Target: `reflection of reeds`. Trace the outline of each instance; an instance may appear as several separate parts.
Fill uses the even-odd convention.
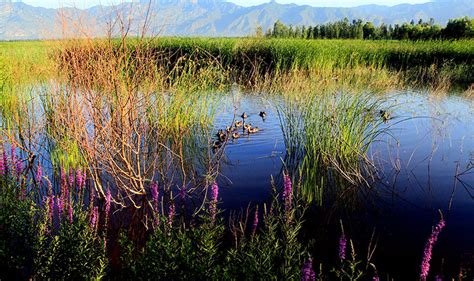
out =
[[[287,166],[294,172],[294,176],[299,176],[301,180],[301,187],[300,191],[305,198],[310,201],[315,200],[322,204],[324,188],[335,185],[342,186],[346,184],[354,185],[367,184],[366,177],[372,174],[372,163],[366,155],[370,145],[382,131],[378,126],[382,121],[376,114],[379,104],[376,98],[358,94],[340,94],[336,95],[326,94],[307,97],[299,95],[297,99],[292,99],[280,108],[280,117],[288,154],[286,160]]]
[[[58,56],[58,64],[66,79],[66,86],[61,86],[51,89],[42,100],[46,116],[48,134],[60,152],[70,155],[77,154],[86,165],[98,191],[104,197],[105,185],[110,183],[118,189],[122,198],[117,198],[119,202],[130,202],[139,207],[137,197],[146,195],[150,182],[155,180],[168,190],[175,184],[185,185],[195,179],[195,175],[205,173],[210,160],[207,152],[209,127],[212,122],[213,108],[213,98],[205,93],[201,83],[194,81],[195,74],[199,80],[200,71],[191,68],[180,69],[179,76],[172,79],[168,76],[178,72],[165,73],[162,68],[157,68],[153,56],[146,47],[148,40],[137,40],[132,42],[133,48],[128,48],[127,39],[118,44],[110,40],[88,40],[65,42]],[[210,78],[210,74],[206,72],[205,77]],[[199,165],[201,170],[197,172]]]

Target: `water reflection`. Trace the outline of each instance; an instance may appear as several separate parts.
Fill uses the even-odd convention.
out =
[[[323,210],[319,209],[311,214],[309,229],[319,226],[320,230],[307,230],[308,234],[333,245],[326,250],[336,248],[334,237],[337,232],[339,217],[344,220],[355,239],[368,242],[375,228],[378,240],[377,259],[382,271],[396,273],[391,277],[412,279],[418,274],[425,241],[431,231],[431,227],[439,218],[439,209],[446,216],[447,228],[434,252],[433,272],[441,273],[441,259],[444,272],[457,272],[461,266],[474,267],[473,259],[466,258],[474,251],[474,243],[470,233],[474,233],[474,224],[471,219],[474,215],[474,170],[473,166],[474,142],[474,113],[472,101],[456,96],[433,97],[426,93],[404,92],[390,94],[385,105],[391,109],[392,119],[382,125],[390,133],[382,135],[371,147],[368,154],[374,159],[380,181],[370,188],[350,188],[329,199]],[[226,148],[226,164],[222,166],[220,180],[226,186],[221,195],[226,209],[243,209],[250,203],[268,202],[270,195],[270,180],[272,176],[278,178],[282,170],[285,154],[284,142],[276,110],[279,100],[248,95],[238,97],[237,101],[231,98],[216,119],[216,129],[232,122],[234,112],[240,113],[246,111],[249,115],[249,121],[263,129],[261,133],[238,139]],[[325,245],[320,245],[318,257],[324,260],[332,254],[324,251]],[[257,115],[262,110],[266,110],[268,115],[265,122]]]

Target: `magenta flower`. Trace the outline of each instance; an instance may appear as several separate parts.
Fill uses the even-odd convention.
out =
[[[186,191],[186,187],[183,185],[180,190],[179,195],[181,201],[183,202],[185,201]]]
[[[111,200],[111,196],[110,189],[107,189],[106,193],[106,197],[105,212],[105,218],[108,222],[110,214]]]
[[[69,186],[72,187],[73,187],[74,183],[74,171],[72,167],[71,167],[69,171]]]
[[[252,232],[252,236],[255,235],[258,225],[259,220],[258,213],[258,206],[257,204],[254,216],[254,218]]]
[[[48,209],[48,220],[51,224],[52,226],[53,222],[53,214],[55,206],[55,202],[54,197],[53,195],[49,195],[47,199]]]
[[[91,214],[90,215],[90,227],[94,232],[97,228],[98,222],[99,217],[98,208],[96,205],[92,210]]]
[[[380,279],[377,275],[373,277],[372,280],[373,281],[380,281]]]
[[[64,167],[61,167],[61,190],[63,190],[67,183],[66,178],[66,173]]]
[[[11,154],[10,156],[12,168],[12,170],[14,166],[15,167],[17,161],[16,154],[16,147],[14,143],[12,143],[11,146]],[[12,173],[14,172],[13,170]]]
[[[94,205],[95,201],[95,193],[93,188],[91,186],[90,188],[90,192],[89,203],[92,207]]]
[[[3,176],[7,174],[7,167],[8,165],[7,160],[7,156],[3,146],[2,147],[2,158],[0,158],[0,176]]]
[[[171,227],[173,223],[173,219],[175,214],[175,207],[174,203],[171,203],[169,207],[168,220],[168,225]]]
[[[150,186],[150,190],[153,202],[153,208],[155,219],[155,226],[159,225],[158,208],[159,196],[158,185],[157,183],[153,182]]]
[[[423,261],[422,259],[420,278],[425,281],[427,277],[429,272],[430,266],[430,261],[432,257],[432,249],[438,238],[438,236],[441,231],[445,226],[445,222],[442,218],[437,225],[436,225],[432,231],[431,235],[426,244],[424,252]]]
[[[41,183],[42,177],[42,169],[41,164],[39,161],[36,173],[35,179],[38,184]]]
[[[339,240],[339,257],[341,260],[345,260],[346,256],[346,250],[347,240],[344,234],[343,232]]]
[[[68,218],[70,223],[72,224],[73,220],[73,208],[71,202],[68,207]]]
[[[158,189],[158,184],[154,182],[150,185],[150,190],[152,198],[155,211],[158,211],[157,206],[158,208],[158,194],[159,196]]]
[[[56,199],[57,203],[55,204],[57,204],[58,216],[58,220],[61,221],[61,219],[64,209],[64,202],[62,198],[63,197],[57,197]]]
[[[76,171],[76,184],[79,192],[80,192],[83,186],[84,180],[84,178],[82,172],[80,168],[79,167]]]
[[[21,160],[19,159],[16,160],[16,166],[15,164],[16,169],[16,173],[17,177],[19,177],[23,171],[23,164]]]
[[[211,221],[214,222],[215,222],[215,220],[217,212],[218,192],[219,192],[217,183],[214,181],[211,188],[211,192],[212,192],[211,196],[210,209]]]
[[[292,199],[293,195],[292,184],[291,180],[288,174],[284,173],[283,176],[284,183],[283,196],[285,211],[288,212],[291,210],[292,204]]]
[[[313,263],[311,258],[308,258],[306,262],[304,264],[301,273],[302,277],[301,280],[304,281],[313,281],[316,279],[316,275],[313,269]]]

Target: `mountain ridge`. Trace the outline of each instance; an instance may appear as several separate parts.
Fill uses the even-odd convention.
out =
[[[279,20],[286,24],[299,25],[314,25],[344,19],[360,19],[375,23],[398,24],[413,20],[434,18],[437,22],[443,25],[450,19],[466,16],[474,17],[474,1],[468,0],[441,0],[420,4],[401,4],[393,6],[387,6],[371,4],[354,7],[314,7],[309,5],[281,4],[274,1],[254,6],[245,7],[227,1],[211,0],[153,0],[150,9],[149,31],[153,34],[185,36],[244,36],[252,34],[256,31],[257,26],[261,26],[264,30],[272,26],[275,21]],[[119,14],[126,18],[130,17],[135,27],[131,29],[131,34],[139,33],[139,27],[144,21],[144,15],[148,8],[148,0],[138,2],[127,2],[114,6],[96,6],[85,9],[69,8],[51,8],[35,7],[21,2],[5,3],[0,3],[0,40],[15,40],[48,39],[87,36],[99,37],[104,36],[111,18]],[[79,32],[73,28],[76,21],[83,30]]]

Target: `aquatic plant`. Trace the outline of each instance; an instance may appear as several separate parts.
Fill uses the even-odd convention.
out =
[[[346,250],[347,240],[344,234],[343,232],[339,240],[339,257],[341,261],[345,260],[346,258]]]
[[[421,269],[420,276],[421,280],[426,280],[427,277],[430,269],[430,263],[432,256],[432,250],[437,240],[440,233],[445,226],[445,222],[442,216],[438,224],[434,227],[430,236],[427,242],[424,250],[423,259],[421,265]]]
[[[313,262],[311,258],[308,258],[305,263],[302,269],[302,276],[301,280],[304,281],[312,281],[316,280],[316,275],[313,269]]]
[[[219,188],[217,184],[218,183],[214,181],[212,184],[211,189],[211,200],[209,208],[211,219],[212,222],[215,222],[216,214],[217,214],[217,210],[218,196]]]
[[[279,109],[279,116],[287,153],[285,164],[292,172],[295,178],[300,179],[299,193],[309,202],[315,201],[319,204],[323,204],[323,196],[329,196],[331,188],[335,186],[342,189],[348,186],[358,186],[369,185],[368,181],[374,174],[373,166],[367,153],[370,146],[384,130],[379,126],[383,121],[375,116],[381,102],[378,98],[364,94],[346,93],[330,93],[314,94],[303,92],[289,95],[286,102]]]

